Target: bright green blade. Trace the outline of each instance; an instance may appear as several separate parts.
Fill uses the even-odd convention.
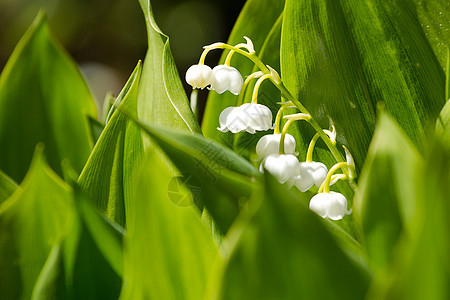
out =
[[[450,246],[450,205],[448,199],[450,183],[450,158],[448,150],[436,139],[428,160],[419,171],[421,180],[414,188],[417,196],[416,214],[414,220],[414,232],[403,235],[395,251],[394,261],[385,272],[376,278],[367,299],[449,299],[450,295],[449,285],[450,277],[450,268],[448,257]]]
[[[141,74],[141,64],[139,63],[133,72],[125,86],[117,98],[115,104],[119,109],[113,107],[110,113],[111,115],[95,146],[89,159],[78,180],[80,185],[96,208],[111,220],[125,227],[126,219],[126,204],[131,201],[130,196],[134,169],[138,165],[143,149],[143,144],[140,130],[138,126],[132,122],[125,113],[135,116],[137,115],[139,79]]]
[[[268,175],[265,179],[263,190],[259,190],[254,196],[248,208],[229,233],[228,237],[231,249],[227,256],[225,268],[218,292],[217,299],[362,299],[368,287],[370,277],[369,273],[344,254],[332,236],[324,226],[318,216],[311,212],[304,203],[290,193],[273,178]]]
[[[17,184],[10,178],[0,170],[0,204],[11,196],[17,188]]]
[[[214,220],[221,235],[225,234],[238,214],[241,205],[250,194],[252,187],[250,176],[255,177],[260,175],[259,171],[243,158],[227,148],[198,134],[193,134],[147,124],[140,124],[153,140],[166,154],[181,173],[182,177],[176,177],[184,183],[190,183],[188,179],[192,179],[192,187],[196,196],[193,201],[201,208],[206,207]]]
[[[54,246],[60,242],[62,236],[67,232],[69,224],[73,218],[71,203],[70,187],[54,174],[44,160],[41,147],[38,147],[29,171],[22,184],[10,198],[0,205],[0,299],[30,299],[35,283]]]
[[[34,300],[61,299],[66,297],[66,294],[63,270],[61,250],[61,244],[55,244],[51,250],[49,255],[37,279],[30,299]]]
[[[348,147],[352,153],[358,169],[362,167],[375,124],[375,107],[378,102],[384,103],[387,111],[393,116],[419,149],[424,150],[438,113],[443,105],[444,81],[443,72],[428,42],[423,33],[413,8],[407,0],[391,1],[362,1],[358,0],[342,1],[309,1],[287,0],[283,23],[281,58],[282,78],[294,97],[300,100],[325,129],[329,127],[328,115],[334,120],[338,135],[338,141]],[[316,157],[327,164],[333,161],[319,147]],[[314,133],[303,126],[301,138],[307,143]]]
[[[123,271],[122,243],[123,231],[99,214],[88,200],[79,187],[73,186],[76,211],[76,217],[70,232],[65,238],[63,244],[63,260],[67,294],[66,298],[71,299],[117,299],[120,293]]]
[[[415,187],[419,182],[421,158],[416,149],[398,126],[386,115],[381,115],[373,138],[361,176],[354,202],[354,213],[362,231],[362,237],[373,269],[377,272],[383,271],[392,261],[393,254],[398,241],[403,231],[410,232],[413,225],[412,220],[417,209]]]
[[[235,24],[228,41],[229,44],[235,45],[246,41],[242,37],[247,36],[252,40],[256,51],[259,53],[270,31],[282,12],[284,4],[283,0],[248,0]],[[233,135],[230,133],[223,133],[217,130],[219,126],[219,114],[227,107],[236,105],[238,97],[228,92],[220,95],[213,91],[209,94],[202,123],[202,129],[206,137],[210,138],[226,145],[232,148],[233,142]],[[250,74],[254,68],[254,64],[246,58],[234,54],[231,65],[239,70],[243,77]],[[224,52],[220,60],[220,64],[224,63],[227,53],[228,52]]]
[[[449,21],[450,3],[446,0],[411,0],[416,4],[415,8],[417,11],[418,20],[429,42],[432,47],[437,58],[438,58],[442,68],[445,68],[447,56],[447,50],[450,45],[450,25]]]
[[[47,156],[50,166],[61,176],[61,161],[68,158],[78,173],[81,170],[92,148],[92,141],[87,120],[88,116],[96,118],[96,109],[88,88],[75,64],[60,45],[50,33],[44,14],[40,14],[20,41],[10,58],[1,75],[0,82],[0,145],[7,145],[0,148],[0,168],[18,182],[22,180],[29,166],[36,144],[40,142],[45,143]]]
[[[139,175],[134,195],[135,202],[131,210],[131,216],[125,243],[125,262],[124,285],[120,299],[202,299],[210,273],[212,265],[218,254],[217,248],[214,243],[211,235],[201,220],[199,213],[195,206],[183,207],[175,205],[168,189],[172,178],[170,173],[156,153],[151,149]],[[179,193],[180,197],[190,197],[188,190],[180,186]]]
[[[201,132],[195,117],[191,110],[172,56],[169,44],[169,39],[159,28],[154,20],[152,8],[149,0],[139,0],[145,17],[147,27],[148,39],[148,49],[143,68],[142,81],[139,90],[139,118],[145,121],[169,127],[173,127],[188,130],[194,132]]]

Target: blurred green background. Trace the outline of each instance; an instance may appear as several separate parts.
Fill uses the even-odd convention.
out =
[[[79,65],[96,100],[101,104],[108,90],[117,95],[139,59],[144,59],[147,47],[146,30],[143,15],[137,0],[0,0],[0,71],[4,67],[15,46],[23,34],[30,25],[41,8],[47,13],[52,31],[57,38],[69,52]],[[158,26],[169,36],[173,54],[182,78],[190,65],[197,63],[203,46],[214,42],[226,40],[245,0],[212,1],[198,0],[153,0],[152,4]],[[208,57],[208,63],[214,64],[219,58],[220,52],[213,52]],[[203,103],[206,93],[201,93]],[[189,93],[191,87],[185,86]]]

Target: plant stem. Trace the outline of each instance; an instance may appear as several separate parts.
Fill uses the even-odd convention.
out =
[[[345,162],[343,155],[339,151],[335,144],[331,140],[318,123],[314,118],[312,118],[308,121],[320,137],[325,143],[337,162]],[[237,53],[241,54],[249,59],[265,74],[270,74],[270,70],[259,58],[255,53],[249,53],[233,46],[226,44],[220,44],[216,46],[206,47],[204,49],[226,49],[233,50]],[[309,111],[296,99],[294,97],[284,85],[283,82],[278,83],[272,78],[270,78],[271,82],[276,86],[287,100],[292,102],[302,113],[310,115]],[[345,175],[349,176],[349,172],[346,168],[344,171]],[[285,145],[280,142],[280,150]]]

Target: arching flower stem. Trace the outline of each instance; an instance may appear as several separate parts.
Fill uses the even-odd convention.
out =
[[[264,75],[260,77],[257,81],[253,90],[252,98],[251,102],[255,104],[257,104],[257,99],[259,90],[261,85],[263,81],[272,77],[272,75],[270,74],[264,74]]]
[[[319,137],[321,137],[319,133],[316,133],[310,142],[307,152],[306,162],[312,162],[313,160],[312,158],[315,145]],[[334,133],[329,131],[330,130],[323,130],[323,131],[330,139],[333,143],[333,139],[332,137]]]
[[[291,124],[296,121],[301,120],[305,120],[309,122],[310,118],[312,117],[308,114],[298,113],[300,114],[289,115],[289,116],[285,116],[285,118],[288,117],[289,120],[287,121],[283,127],[281,134],[279,148],[279,154],[285,154],[285,150],[284,148],[285,144],[284,140],[288,129]]]
[[[246,88],[250,82],[250,81],[263,75],[263,73],[259,71],[251,74],[246,78],[241,89],[241,92],[238,97],[237,106],[241,106],[243,104],[244,96]]]
[[[275,120],[275,125],[274,134],[280,134],[281,120],[283,112],[286,108],[290,107],[294,107],[292,103],[290,102],[287,102],[283,103],[277,113]]]
[[[345,169],[348,173],[349,165],[345,162],[340,162],[336,164],[335,164],[329,171],[325,180],[320,187],[318,193],[322,193],[321,192],[325,193],[329,193],[330,191],[330,183],[333,175],[337,170],[341,169],[344,171]],[[342,176],[340,179],[344,179]],[[348,175],[345,175],[345,179],[347,176]]]
[[[308,147],[307,152],[306,162],[312,162],[313,160],[312,158],[314,149],[316,142],[320,136],[318,133],[316,133],[310,142]]]
[[[251,60],[264,74],[270,74],[270,70],[259,58],[254,52],[250,53],[239,48],[223,43],[216,43],[211,45],[203,47],[206,50],[219,49],[223,49],[234,50],[235,52],[244,56]],[[339,162],[345,162],[345,159],[338,149],[314,118],[312,118],[308,121],[314,129],[319,135],[325,143],[335,158]],[[309,111],[296,99],[293,96],[289,91],[284,85],[283,82],[277,82],[271,76],[270,81],[279,89],[282,94],[287,100],[292,102],[302,113],[310,115]],[[348,169],[344,169],[343,171],[345,175],[349,175]],[[280,146],[280,151],[283,144],[281,141]]]

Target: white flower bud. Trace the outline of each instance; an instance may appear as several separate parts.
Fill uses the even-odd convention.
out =
[[[201,64],[196,64],[198,65],[193,65],[187,70],[185,78],[186,78],[186,82],[190,85],[195,89],[201,88],[202,89],[211,84],[212,84],[214,77],[213,71],[212,70],[209,66]]]
[[[304,192],[311,188],[315,184],[319,188],[324,181],[327,175],[328,171],[327,167],[323,163],[315,162],[302,162],[299,166],[299,175],[296,179],[294,183],[298,189],[302,192]]]
[[[351,214],[352,210],[347,210],[347,200],[344,195],[336,192],[332,192],[328,193],[320,193],[311,198],[309,208],[323,218],[329,218],[333,220],[338,220],[342,219],[346,215]]]
[[[294,155],[290,154],[271,154],[261,163],[260,167],[260,171],[264,173],[264,169],[273,175],[280,183],[284,183],[294,177],[298,174],[299,161]]]
[[[236,95],[240,93],[243,83],[243,79],[241,75],[238,70],[232,67],[224,65],[218,65],[212,69],[214,76],[211,85],[210,90],[214,90],[218,93],[221,94],[227,90]]]
[[[218,130],[225,132],[231,131],[233,133],[244,131],[254,134],[257,131],[265,131],[273,128],[272,119],[272,114],[269,108],[263,105],[251,103],[247,103],[237,107],[228,107],[220,114],[219,119],[220,126]]]
[[[262,137],[258,142],[256,146],[256,152],[258,156],[257,160],[259,161],[272,154],[279,154],[279,149],[281,134],[269,134]],[[299,155],[295,151],[296,143],[294,138],[291,134],[286,134],[284,139],[285,153],[288,154]]]

